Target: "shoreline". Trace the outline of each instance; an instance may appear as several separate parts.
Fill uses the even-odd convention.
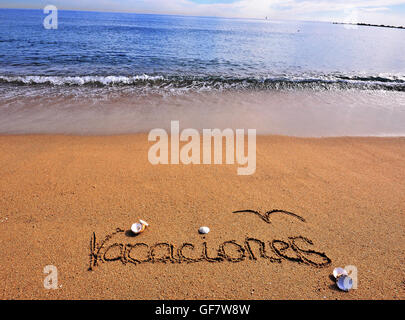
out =
[[[11,133],[10,134],[4,133],[0,133],[0,139],[5,138],[29,138],[27,139],[46,137],[51,139],[54,138],[56,139],[61,138],[84,139],[88,138],[99,139],[119,138],[128,139],[132,137],[138,137],[143,136],[145,140],[150,146],[156,142],[148,141],[149,132],[138,132],[136,133],[128,133],[106,134],[82,134],[60,133],[56,134],[52,133],[23,133],[19,134]],[[357,135],[329,136],[301,136],[295,135],[269,134],[257,133],[256,136],[259,139],[285,139],[308,140],[358,140],[385,140],[383,139],[390,140],[405,139],[405,135],[388,135]],[[171,134],[170,129],[166,131],[170,142]],[[247,137],[247,129],[245,129],[244,137]],[[180,141],[180,145],[186,144],[187,142]],[[202,131],[198,130],[200,137],[202,137]],[[180,134],[183,130],[189,128],[180,128]],[[223,146],[225,145],[225,141],[223,141]],[[232,129],[232,131],[236,131]]]
[[[196,93],[168,96],[135,96],[131,95],[114,97],[89,97],[78,100],[73,97],[50,98],[46,95],[35,99],[31,97],[19,98],[17,103],[11,99],[0,107],[0,134],[67,134],[90,135],[110,135],[133,134],[147,132],[155,128],[161,128],[169,131],[171,121],[179,121],[181,129],[192,128],[197,130],[208,129],[256,129],[258,134],[265,135],[274,134],[278,135],[307,137],[372,136],[405,136],[404,126],[405,118],[405,94],[401,92],[354,92],[348,91],[336,92],[332,91],[318,92],[307,91],[277,92],[259,91],[261,92],[225,92],[218,94],[214,92]]]
[[[282,299],[404,299],[403,280],[404,207],[403,194],[405,187],[405,138],[308,138],[277,136],[257,136],[257,172],[249,176],[237,176],[236,165],[150,165],[147,156],[149,146],[146,134],[113,136],[70,136],[60,135],[0,136],[0,148],[5,151],[0,154],[0,257],[3,262],[0,275],[6,285],[0,292],[0,299]],[[356,266],[358,273],[358,289],[345,293],[338,290],[330,278],[334,267]],[[44,267],[49,265],[57,267],[59,288],[55,290],[43,289]],[[234,213],[241,210],[253,210],[261,214],[274,209],[290,211],[304,220],[284,214],[274,214],[268,223],[253,213]],[[145,232],[134,238],[127,230],[138,219],[145,219],[150,225]],[[98,265],[89,272],[93,233],[97,247],[108,237],[97,258]],[[196,231],[203,225],[210,226],[211,232],[203,237]],[[267,258],[259,257],[262,242]],[[309,256],[304,250],[310,249],[317,253]],[[173,253],[166,251],[172,247]]]

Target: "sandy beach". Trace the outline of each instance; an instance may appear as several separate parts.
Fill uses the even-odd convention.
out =
[[[257,172],[249,176],[237,176],[236,165],[150,165],[147,156],[151,144],[145,134],[112,136],[0,135],[0,261],[1,299],[405,299],[404,245],[405,241],[405,138],[298,138],[278,136],[257,136]],[[339,291],[330,277],[334,267],[357,267],[358,288],[347,293]],[[58,273],[58,289],[44,289],[44,268],[48,265],[56,266]],[[127,231],[137,219],[145,219],[150,225],[145,232],[135,237]],[[208,225],[212,231],[204,236],[198,234],[198,227]],[[265,213],[274,209],[287,211],[295,215],[275,211],[266,218]],[[246,212],[234,213],[241,210],[252,210],[258,213]]]

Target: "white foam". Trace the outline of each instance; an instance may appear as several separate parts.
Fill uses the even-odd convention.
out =
[[[127,76],[112,76],[114,75],[106,76],[36,76],[32,75],[22,76],[0,76],[0,80],[4,82],[12,83],[33,84],[44,84],[49,83],[53,85],[74,85],[97,84],[109,85],[114,84],[133,84],[142,81],[153,81],[162,80],[165,78],[162,76],[152,76],[144,74],[142,75],[137,75],[129,77]]]

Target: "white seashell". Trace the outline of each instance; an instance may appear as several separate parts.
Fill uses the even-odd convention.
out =
[[[131,227],[131,231],[136,234],[143,232],[146,227],[150,225],[145,221],[143,220],[139,220],[139,222],[133,223]]]
[[[210,232],[210,231],[209,227],[203,226],[201,227],[200,227],[198,231],[199,231],[200,234],[206,234]]]
[[[137,222],[137,223],[132,224],[131,229],[132,232],[136,234],[137,234],[143,231],[144,227],[143,224]]]
[[[339,277],[337,281],[337,285],[340,290],[348,292],[353,286],[353,281],[350,277],[346,275],[343,275]]]
[[[335,278],[336,279],[342,276],[347,276],[348,274],[346,270],[340,267],[338,267],[333,270],[333,275]]]

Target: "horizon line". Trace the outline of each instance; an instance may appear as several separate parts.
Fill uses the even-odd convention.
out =
[[[63,9],[56,8],[60,11],[86,12],[105,13],[115,13],[128,14],[151,15],[169,16],[190,17],[207,18],[230,19],[248,20],[281,21],[285,21],[308,22],[331,23],[339,21],[335,21],[308,20],[290,19],[273,19],[271,18],[267,19],[263,18],[243,17],[226,17],[222,16],[198,15],[179,14],[165,13],[140,12],[130,11],[121,11],[99,10],[92,10],[86,9],[88,10],[78,9]],[[38,10],[42,11],[44,8],[18,8],[0,7],[0,9],[11,10]]]
[[[275,19],[269,18],[268,20],[266,15],[265,18],[243,17],[226,17],[222,16],[200,15],[179,14],[169,13],[138,12],[132,11],[113,11],[109,10],[71,9],[63,9],[56,8],[60,11],[84,12],[101,13],[107,13],[130,14],[146,15],[169,16],[187,17],[208,18],[224,19],[247,20],[270,21],[302,22],[312,22],[321,23],[340,24],[359,25],[363,24],[367,26],[381,26],[399,28],[404,28],[404,25],[384,24],[378,24],[359,22],[345,22],[337,20],[311,20],[289,19]],[[38,10],[42,12],[43,8],[18,8],[0,7],[0,10]]]

